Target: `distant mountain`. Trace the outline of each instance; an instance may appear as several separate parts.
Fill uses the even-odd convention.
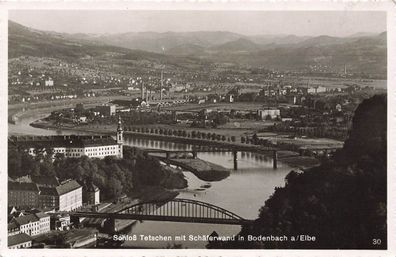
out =
[[[166,54],[181,56],[189,56],[200,55],[204,54],[205,49],[206,48],[201,46],[193,44],[181,44],[183,45],[179,45],[166,51]]]
[[[268,49],[253,53],[245,58],[238,57],[238,62],[256,66],[264,66],[279,69],[289,69],[293,70],[314,65],[329,66],[342,68],[346,64],[351,72],[375,74],[386,77],[387,66],[386,33],[370,37],[357,38],[353,40],[347,40],[343,41],[336,38],[321,37],[312,39],[297,44],[292,47],[280,47]]]
[[[152,32],[135,32],[116,34],[106,34],[102,35],[88,34],[76,34],[66,35],[69,39],[88,40],[101,44],[105,44],[117,46],[130,49],[136,49],[153,52],[162,53],[164,49],[166,54],[184,55],[188,53],[201,55],[202,49],[221,51],[221,48],[233,50],[234,49],[244,51],[243,47],[252,50],[260,48],[271,48],[280,45],[289,45],[298,43],[310,38],[306,36],[301,37],[293,35],[263,35],[247,36],[235,33],[224,31],[198,31],[194,32],[166,32],[162,33]],[[177,53],[178,48],[181,52]],[[196,53],[194,49],[198,51]]]
[[[267,35],[246,36],[234,33],[221,31],[217,32],[202,31],[198,32],[169,32],[163,33],[151,32],[129,33],[112,35],[76,34],[69,34],[53,32],[45,32],[28,28],[10,21],[9,26],[9,58],[25,55],[74,59],[91,57],[106,61],[110,64],[117,63],[121,66],[129,65],[153,67],[165,63],[170,67],[181,67],[187,69],[194,69],[198,67],[207,67],[211,64],[242,66],[249,67],[262,67],[283,70],[305,70],[310,66],[343,67],[347,65],[349,71],[357,73],[362,72],[386,77],[387,65],[387,33],[385,32],[372,36],[348,37],[343,38],[323,35],[316,37],[301,37],[293,35]]]
[[[103,55],[107,53],[112,53],[124,54],[129,52],[131,50],[113,46],[97,45],[90,43],[81,43],[77,41],[70,40],[66,38],[61,34],[41,31],[28,28],[9,20],[8,28],[9,58],[19,57],[23,55],[36,56],[63,58],[69,59],[93,56]]]
[[[253,36],[249,36],[250,40],[251,40],[257,44],[264,45],[290,45],[299,43],[312,37],[307,36],[304,36],[288,35],[257,35]]]
[[[260,50],[262,46],[251,41],[245,38],[239,38],[239,39],[232,41],[226,42],[226,43],[209,48],[209,49],[213,51],[224,52],[252,52]]]
[[[332,45],[341,44],[347,42],[351,40],[350,38],[345,38],[335,37],[324,35],[320,35],[320,36],[309,38],[305,40],[298,43],[297,42],[297,46],[302,47],[317,46],[321,46]]]
[[[184,45],[193,45],[203,47],[209,47],[218,44],[222,44],[240,38],[244,36],[235,33],[220,31],[199,31],[195,32],[167,32],[163,33],[151,32],[136,32],[108,35],[73,35],[80,39],[91,40],[98,42],[112,45],[132,49],[136,49],[153,52],[162,53],[165,49],[165,53],[169,50]]]
[[[362,32],[358,32],[353,34],[352,34],[348,36],[349,38],[364,37],[370,37],[378,35],[376,33]]]
[[[33,29],[26,27],[9,20],[8,29],[9,27],[8,42],[9,44],[8,51],[10,59],[25,56],[43,57],[60,59],[60,60],[88,62],[94,60],[109,67],[115,66],[127,69],[134,67],[137,69],[158,67],[164,63],[168,64],[168,68],[191,68],[200,67],[200,65],[206,65],[205,61],[187,57],[180,58],[176,56],[167,55],[139,50],[135,50],[99,43],[94,40],[89,40],[87,34],[82,34],[78,37],[74,35],[52,32],[46,32]]]

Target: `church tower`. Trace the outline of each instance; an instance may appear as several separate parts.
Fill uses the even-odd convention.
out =
[[[122,158],[123,158],[123,131],[121,118],[119,115],[117,130],[117,138],[116,140],[119,147],[119,157]]]

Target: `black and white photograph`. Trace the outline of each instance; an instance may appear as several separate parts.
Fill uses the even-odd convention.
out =
[[[85,249],[232,249],[389,250],[389,221],[388,202],[395,198],[388,195],[388,113],[388,33],[387,12],[375,10],[264,10],[46,9],[8,9],[8,47],[7,70],[8,90],[7,143],[3,150],[7,155],[7,185],[2,208],[7,208],[7,240],[8,249],[36,248]]]

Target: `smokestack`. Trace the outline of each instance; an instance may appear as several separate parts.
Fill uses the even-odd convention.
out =
[[[163,91],[162,93],[163,87],[163,70],[161,70],[161,81],[160,96],[160,100],[162,100],[163,96]]]
[[[147,88],[146,87],[146,91],[145,100],[147,104],[148,102],[148,98],[149,92]]]
[[[141,86],[141,98],[143,101],[144,97],[144,85],[142,81]]]

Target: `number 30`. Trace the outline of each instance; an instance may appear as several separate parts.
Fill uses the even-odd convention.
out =
[[[373,239],[372,243],[374,244],[372,245],[381,245],[381,239]]]

